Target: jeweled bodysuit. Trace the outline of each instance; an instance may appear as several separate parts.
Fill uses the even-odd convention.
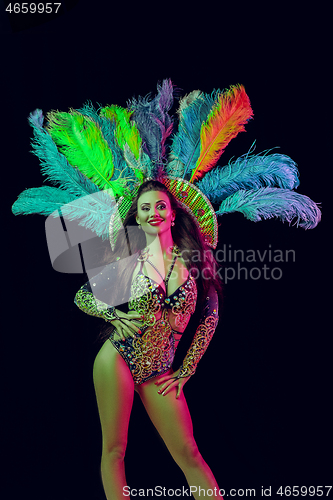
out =
[[[155,281],[143,273],[143,264],[145,260],[155,267],[147,258],[140,254],[137,261],[141,261],[140,270],[131,283],[130,297],[128,303],[128,311],[134,310],[140,314],[142,319],[141,334],[137,334],[136,338],[128,337],[123,341],[115,339],[116,331],[115,329],[110,336],[110,341],[126,362],[132,374],[135,384],[140,384],[156,376],[167,372],[171,367],[175,353],[175,336],[183,333],[191,317],[195,310],[197,298],[197,288],[195,279],[189,275],[186,281],[172,294],[168,298],[166,293],[168,280],[175,262],[174,260],[165,283],[165,289]],[[180,369],[179,377],[185,377],[193,374],[200,359],[207,348],[218,322],[218,301],[215,289],[211,288],[205,302],[201,317],[190,347]],[[93,278],[80,289],[76,295],[75,300],[76,305],[85,312],[91,315],[98,316],[110,321],[110,307],[96,298],[93,293],[96,283]]]

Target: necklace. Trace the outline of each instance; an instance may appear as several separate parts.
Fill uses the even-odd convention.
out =
[[[153,256],[153,254],[150,254],[149,251],[149,247],[145,247],[141,252],[139,258],[138,256],[138,261],[144,261],[148,260],[149,257]],[[168,248],[171,252],[177,256],[181,256],[181,252],[178,246],[176,244],[172,246],[169,246]]]
[[[138,259],[138,260],[148,262],[156,271],[164,282],[166,288],[175,264],[177,257],[181,255],[181,253],[177,245],[174,245],[170,247],[169,248],[174,255],[169,271],[166,277],[164,279],[160,272],[157,268],[149,259],[149,257],[153,255],[149,253],[149,247],[145,247],[141,255]]]

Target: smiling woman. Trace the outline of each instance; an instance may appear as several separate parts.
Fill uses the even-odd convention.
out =
[[[189,274],[187,269],[179,254],[177,261],[171,260],[170,254],[174,245],[170,230],[175,224],[176,210],[172,209],[170,200],[168,194],[162,191],[146,191],[141,194],[137,204],[137,213],[136,220],[140,228],[145,232],[146,238],[146,245],[151,253],[149,262],[150,266],[149,272],[150,276],[158,286],[161,279],[164,284],[162,287],[163,292],[170,294],[170,287],[174,291],[180,287],[187,278]],[[164,260],[161,250],[166,247],[167,251]],[[166,268],[171,268],[166,279]],[[166,290],[166,281],[169,283],[168,290]],[[162,273],[158,270],[161,269]]]
[[[149,234],[149,226],[155,228],[156,226],[159,235],[174,225],[175,211],[172,211],[171,204],[167,194],[160,191],[151,191],[142,194],[138,202],[137,214],[136,221],[147,234]]]
[[[107,319],[112,325],[103,336],[104,342],[96,358],[94,366],[94,381],[103,434],[102,475],[105,490],[110,498],[121,498],[121,493],[126,484],[123,461],[126,449],[128,425],[132,406],[134,390],[138,392],[151,419],[175,460],[183,470],[189,484],[211,489],[218,488],[212,473],[200,454],[194,439],[191,420],[184,395],[182,391],[184,385],[195,372],[198,363],[208,346],[218,322],[218,293],[220,286],[214,277],[213,267],[214,258],[205,261],[209,276],[196,273],[196,280],[192,275],[193,269],[198,267],[190,258],[200,250],[204,256],[208,248],[191,216],[180,205],[163,184],[157,181],[147,181],[141,185],[124,222],[124,232],[118,236],[112,263],[80,289],[76,296],[76,303],[84,312]],[[198,305],[202,313],[189,350],[180,368],[173,372],[172,365],[178,343]],[[125,239],[135,219],[140,237],[131,241],[131,248],[135,253],[131,262],[124,267],[122,258],[125,246]],[[120,295],[129,296],[128,301],[120,307],[114,308]],[[108,288],[108,281],[115,281],[114,272],[118,285],[118,294]],[[104,302],[98,299],[99,292],[103,292]],[[107,303],[105,292],[106,288],[110,291]],[[187,256],[186,262],[182,257],[183,251]],[[145,248],[140,248],[140,242],[145,244]]]
[[[287,155],[265,153],[254,155],[252,150],[223,167],[217,167],[217,162],[228,144],[244,127],[253,114],[249,99],[242,84],[208,94],[196,90],[181,99],[177,113],[179,126],[171,139],[168,152],[167,140],[172,133],[173,119],[168,113],[173,104],[174,90],[171,80],[163,80],[155,97],[132,99],[126,109],[113,105],[97,109],[89,102],[78,110],[49,112],[45,127],[43,113],[38,109],[28,117],[34,131],[33,150],[41,160],[43,172],[54,186],[27,189],[20,194],[12,209],[14,214],[38,213],[71,220],[79,218],[79,223],[110,242],[113,254],[107,266],[77,291],[75,302],[86,313],[103,319],[110,326],[101,332],[102,345],[95,361],[93,374],[103,436],[101,471],[107,500],[122,499],[126,486],[124,459],[134,391],[138,392],[151,419],[178,465],[183,471],[195,498],[212,494],[219,490],[215,478],[199,452],[193,436],[192,422],[182,389],[192,375],[206,350],[218,323],[218,296],[221,288],[211,248],[216,249],[218,237],[217,215],[238,211],[252,221],[276,217],[288,222],[296,219],[297,224],[307,229],[315,227],[320,220],[320,209],[310,198],[295,191],[299,184],[297,165]],[[191,344],[180,367],[174,370],[172,365],[179,338],[191,335]],[[192,333],[188,331],[191,316],[194,327]],[[211,203],[219,204],[216,213]]]

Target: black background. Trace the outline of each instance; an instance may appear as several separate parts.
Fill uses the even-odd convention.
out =
[[[199,449],[212,469],[221,488],[255,488],[258,497],[262,487],[272,486],[272,498],[277,487],[332,485],[331,319],[329,211],[328,193],[332,178],[329,146],[330,82],[328,75],[329,48],[326,23],[327,12],[304,5],[297,13],[280,4],[255,10],[251,4],[200,4],[183,7],[181,3],[103,5],[97,2],[64,2],[57,17],[5,14],[6,1],[1,5],[2,47],[2,192],[4,197],[2,250],[3,260],[2,305],[3,430],[6,500],[21,498],[75,500],[104,499],[99,476],[101,437],[91,375],[99,321],[81,313],[73,303],[73,296],[86,279],[84,275],[59,274],[52,269],[45,240],[45,220],[42,216],[14,217],[9,209],[22,189],[40,186],[43,181],[37,158],[29,152],[32,132],[26,119],[37,106],[43,110],[78,108],[89,98],[93,103],[126,105],[127,98],[155,91],[157,82],[170,77],[183,95],[197,88],[207,92],[237,83],[244,84],[254,111],[254,120],[227,148],[219,164],[246,152],[256,138],[257,152],[276,146],[298,163],[302,179],[298,191],[322,204],[323,220],[316,229],[308,231],[273,220],[254,224],[238,213],[220,218],[219,248],[295,251],[296,262],[266,263],[270,268],[278,266],[282,271],[282,279],[233,279],[224,286],[224,301],[218,329],[195,375],[185,387]],[[163,487],[176,488],[186,484],[145,414],[139,399],[135,399],[129,434],[127,458],[127,478],[130,488]],[[224,266],[237,268],[237,262],[226,262]],[[248,270],[263,263],[247,263]]]

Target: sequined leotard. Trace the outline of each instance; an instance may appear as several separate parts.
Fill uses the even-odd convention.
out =
[[[175,334],[182,334],[195,310],[197,298],[197,288],[195,279],[189,275],[186,281],[172,294],[168,297],[162,286],[143,273],[143,264],[146,259],[141,253],[136,260],[141,261],[140,270],[131,283],[129,299],[127,305],[129,310],[134,310],[141,315],[142,321],[141,334],[137,334],[136,338],[128,337],[124,340],[115,340],[116,329],[110,334],[110,341],[126,362],[132,374],[135,384],[140,384],[156,376],[167,372],[171,367],[175,353]],[[212,286],[205,301],[199,324],[194,335],[191,345],[183,362],[179,374],[180,378],[194,374],[199,361],[206,350],[214,332],[218,321],[218,302],[216,290]],[[105,303],[96,298],[96,286],[101,286],[100,280],[101,276],[95,276],[76,293],[75,303],[82,310],[87,313],[110,321],[111,307]],[[107,273],[103,272],[104,280],[108,280]]]

